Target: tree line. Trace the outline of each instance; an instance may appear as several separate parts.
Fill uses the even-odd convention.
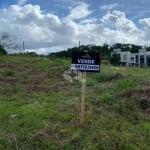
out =
[[[102,58],[105,59],[110,59],[111,55],[111,51],[112,53],[114,49],[121,49],[121,51],[130,51],[132,53],[137,53],[139,49],[143,48],[143,46],[136,45],[132,44],[124,44],[120,43],[116,43],[112,45],[111,46],[107,44],[101,45],[103,46],[93,45],[81,45],[80,47],[76,47],[70,48],[66,50],[64,50],[57,52],[50,53],[49,56],[65,57],[71,57],[73,51],[82,51],[86,50],[90,52],[94,51],[95,52],[100,52]],[[146,47],[147,50],[150,51],[150,47]]]
[[[78,47],[69,48],[65,50],[61,50],[58,52],[49,53],[48,56],[49,58],[49,56],[66,57],[64,58],[70,57],[72,56],[72,52],[75,51],[82,51],[86,50],[90,52],[94,51],[95,52],[99,52],[101,54],[101,58],[106,60],[110,60],[111,56],[111,51],[112,53],[114,49],[121,49],[121,51],[130,51],[132,53],[137,53],[139,49],[141,49],[143,46],[132,44],[116,43],[112,45],[104,44],[100,46],[101,45],[82,45]],[[20,49],[20,47],[15,44],[14,45],[13,38],[7,33],[0,33],[0,55],[6,55],[8,53],[6,49],[8,49],[8,48],[13,50]],[[150,51],[150,47],[146,47],[147,51]],[[34,52],[31,52],[31,54],[34,53],[33,55],[38,55]],[[19,51],[18,52],[19,54]]]

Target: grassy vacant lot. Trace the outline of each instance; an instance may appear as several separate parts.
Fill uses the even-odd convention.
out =
[[[50,58],[27,56],[0,56],[0,150],[150,150],[150,69],[116,67],[105,65],[101,65],[101,73],[88,73],[88,77],[86,93],[86,107],[85,122],[81,127],[79,124],[80,102],[81,94],[81,83],[77,82],[70,83],[63,79],[62,75],[65,69],[70,67],[70,60],[68,60],[57,58]]]

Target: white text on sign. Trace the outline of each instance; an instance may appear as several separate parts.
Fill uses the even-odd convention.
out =
[[[98,71],[99,69],[99,65],[90,65],[86,64],[88,65],[84,64],[72,64],[71,67],[72,69],[81,70],[89,70]]]
[[[87,64],[94,64],[94,60],[86,59],[78,59],[78,63]]]

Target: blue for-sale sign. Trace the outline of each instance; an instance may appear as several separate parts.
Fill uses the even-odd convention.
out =
[[[84,52],[76,51],[72,53],[72,62],[71,69],[83,71],[90,72],[100,72],[100,53],[94,52]]]

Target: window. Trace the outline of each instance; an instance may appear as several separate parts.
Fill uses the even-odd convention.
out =
[[[130,57],[130,61],[134,62],[132,61],[134,61],[134,57]]]
[[[123,60],[127,60],[127,55],[123,55]]]

